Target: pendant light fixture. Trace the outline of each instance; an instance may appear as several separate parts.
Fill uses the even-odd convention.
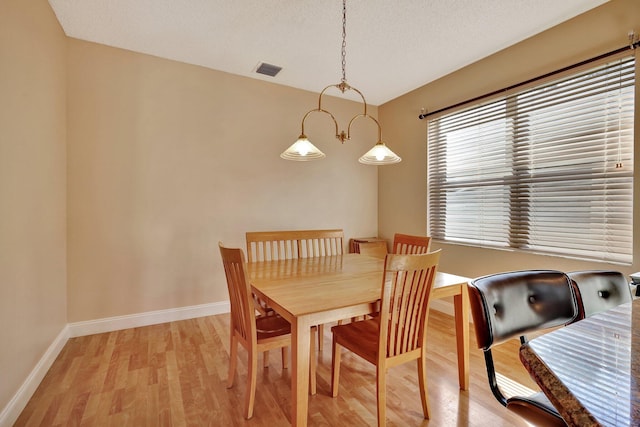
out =
[[[378,142],[366,153],[359,160],[360,163],[371,165],[384,165],[398,163],[402,159],[387,147],[381,138],[381,127],[377,119],[368,114],[366,101],[362,93],[357,89],[349,85],[346,80],[346,0],[343,0],[342,19],[342,78],[340,83],[327,86],[321,92],[318,99],[318,106],[306,113],[303,117],[301,127],[301,133],[296,142],[281,154],[280,157],[287,160],[303,161],[307,161],[325,158],[325,154],[311,143],[305,133],[304,125],[307,117],[312,113],[319,112],[327,114],[331,117],[335,127],[335,136],[342,143],[351,138],[350,132],[352,123],[359,118],[367,118],[373,121],[376,125],[378,129]],[[337,121],[332,113],[322,108],[322,98],[328,88],[337,88],[343,93],[349,90],[353,90],[361,97],[363,106],[363,112],[352,117],[349,122],[347,127],[347,131],[339,131]]]

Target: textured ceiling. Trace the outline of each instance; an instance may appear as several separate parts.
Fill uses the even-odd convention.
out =
[[[48,0],[66,34],[71,37],[170,59],[316,92],[328,85],[341,82],[342,1],[336,0]],[[349,83],[365,94],[368,104],[379,105],[606,2],[600,0],[348,0],[347,7],[346,77]],[[269,77],[254,73],[260,61],[284,67],[276,77]]]

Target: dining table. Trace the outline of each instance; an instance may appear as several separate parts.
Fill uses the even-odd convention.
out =
[[[592,427],[596,426],[613,427],[640,426],[640,298],[591,316],[533,339],[520,347],[520,358],[528,372],[558,411],[568,426]]]
[[[291,425],[296,426],[306,426],[308,415],[308,395],[310,351],[310,332],[312,326],[348,319],[373,313],[381,295],[385,259],[350,253],[339,255],[247,263],[247,271],[253,292],[290,323],[292,335],[291,380]],[[435,298],[453,297],[456,336],[459,385],[461,390],[469,390],[469,302],[467,290],[468,278],[438,271],[430,297]]]

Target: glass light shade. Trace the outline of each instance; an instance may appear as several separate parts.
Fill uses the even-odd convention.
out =
[[[359,162],[363,164],[372,165],[385,165],[397,163],[401,162],[401,158],[392,151],[380,140],[376,145],[361,157],[360,156]]]
[[[301,135],[298,140],[280,155],[281,158],[286,160],[303,161],[308,161],[320,159],[326,157],[325,154],[316,147],[308,140],[306,136]]]

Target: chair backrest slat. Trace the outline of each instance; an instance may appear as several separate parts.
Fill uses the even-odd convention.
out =
[[[429,298],[435,278],[440,251],[434,253],[401,255],[389,254],[385,260],[385,272],[381,299],[379,357],[386,358],[397,356],[417,349],[424,345],[428,310]]]
[[[430,237],[426,236],[417,236],[397,233],[394,235],[393,248],[393,254],[420,254],[427,253],[429,250]]]

